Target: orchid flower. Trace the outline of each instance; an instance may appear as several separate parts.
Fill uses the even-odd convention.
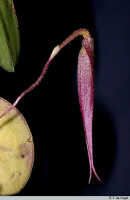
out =
[[[23,92],[21,93],[13,104],[13,105],[8,108],[5,112],[0,115],[0,118],[4,117],[8,112],[14,108],[23,97],[37,86],[44,77],[47,71],[49,65],[56,55],[70,42],[75,38],[80,35],[83,36],[82,45],[82,47],[79,54],[78,61],[78,90],[79,101],[81,114],[82,116],[83,123],[85,135],[85,139],[88,153],[89,163],[90,168],[89,183],[91,182],[92,175],[93,173],[100,182],[101,180],[97,174],[97,173],[94,166],[93,151],[92,136],[92,130],[93,110],[94,94],[93,89],[94,91],[93,80],[93,65],[94,61],[93,54],[93,50],[94,46],[93,41],[89,33],[86,29],[79,29],[71,34],[71,35],[59,45],[56,46],[53,50],[40,75],[36,81],[28,88]]]

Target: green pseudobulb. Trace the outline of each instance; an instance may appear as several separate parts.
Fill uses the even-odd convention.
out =
[[[0,67],[1,67],[7,71],[9,72],[13,72],[14,70],[14,66],[16,65],[19,53],[19,34],[17,18],[12,0],[0,0]]]

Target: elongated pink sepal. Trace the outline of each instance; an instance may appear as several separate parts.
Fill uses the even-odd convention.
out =
[[[94,165],[93,156],[92,134],[92,129],[93,109],[93,102],[94,98],[93,91],[93,41],[91,37],[87,37],[89,38],[84,38],[82,42],[82,47],[79,54],[78,61],[78,92],[80,107],[81,112],[82,116],[85,134],[85,138],[87,147],[89,161],[90,169],[89,183],[91,182],[92,174],[93,173],[99,181],[101,181],[99,177],[96,172]]]
[[[33,90],[41,81],[44,77],[51,62],[58,53],[69,43],[78,36],[83,36],[82,48],[81,49],[78,60],[78,91],[80,107],[81,112],[82,116],[85,134],[86,143],[88,152],[90,171],[89,183],[91,182],[92,174],[93,172],[99,181],[101,181],[99,177],[96,172],[94,165],[93,156],[92,135],[92,128],[93,108],[93,57],[93,41],[89,33],[86,29],[79,29],[75,31],[69,36],[59,45],[56,46],[53,50],[40,75],[34,83],[19,95],[13,104],[13,105],[8,108],[0,115],[0,119],[3,117],[14,108],[25,95]]]

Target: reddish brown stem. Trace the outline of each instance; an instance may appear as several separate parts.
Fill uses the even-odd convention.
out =
[[[0,120],[3,117],[15,107],[23,97],[37,86],[44,77],[48,68],[49,65],[53,59],[59,52],[62,48],[63,48],[70,42],[78,36],[81,35],[84,37],[88,37],[89,36],[89,32],[84,29],[79,29],[74,32],[69,36],[58,46],[56,46],[52,52],[51,56],[50,57],[44,66],[44,67],[40,75],[36,81],[28,88],[19,95],[15,101],[12,106],[11,106],[0,115]]]

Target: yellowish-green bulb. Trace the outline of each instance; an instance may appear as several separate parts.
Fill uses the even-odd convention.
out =
[[[32,136],[29,128],[28,125],[23,116],[15,107],[13,110],[8,113],[2,118],[0,120],[0,195],[10,195],[18,193],[24,186],[27,182],[30,176],[32,169],[34,158],[34,148]],[[0,99],[0,113],[1,113],[8,108],[11,104],[5,100],[1,98]]]

